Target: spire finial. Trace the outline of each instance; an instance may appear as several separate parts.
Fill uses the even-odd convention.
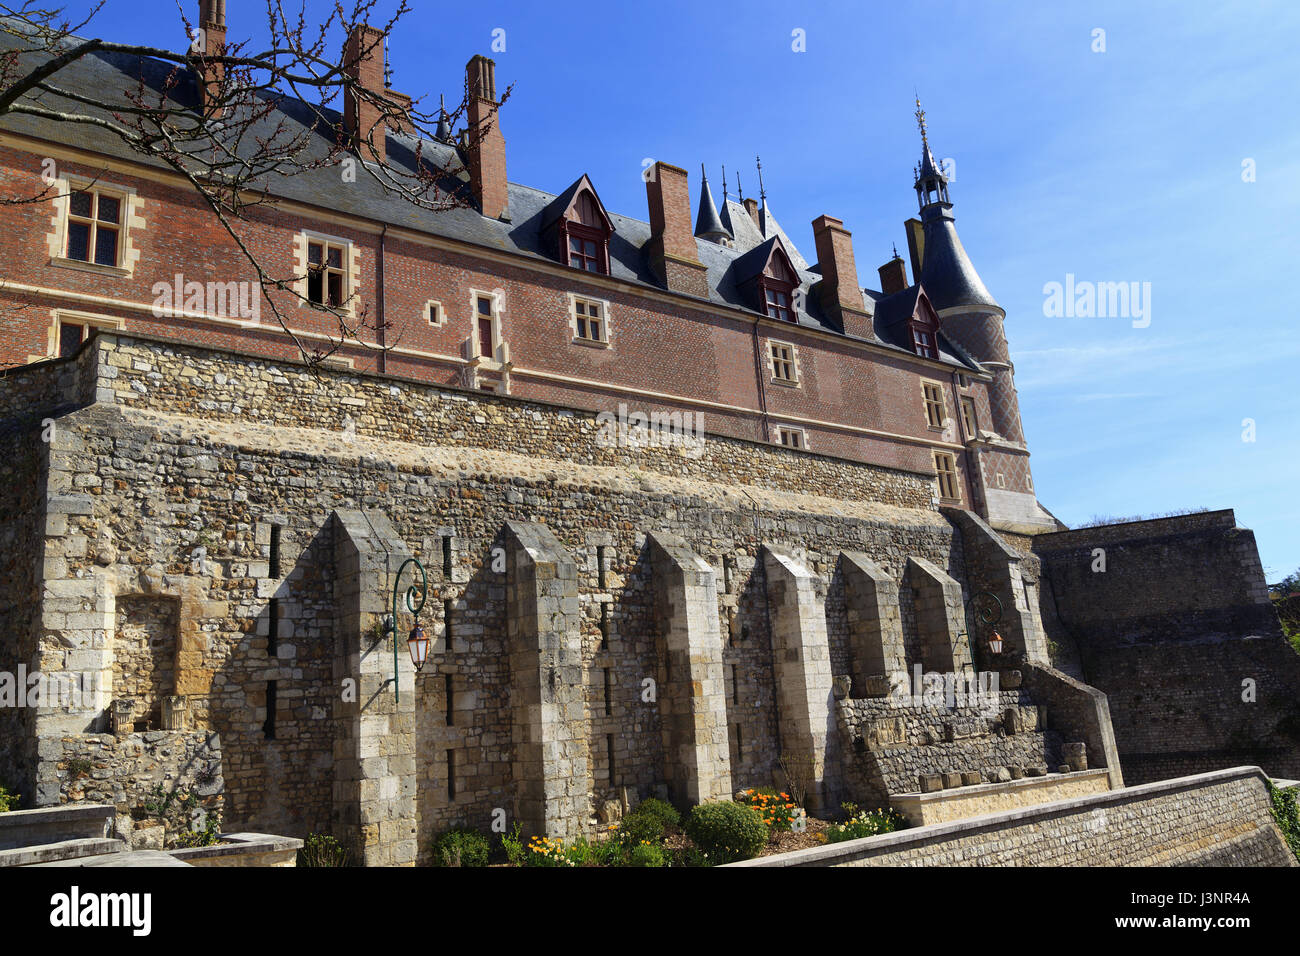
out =
[[[896,243],[892,243],[893,259],[897,259],[900,258],[897,250]]]
[[[761,158],[756,155],[756,160],[757,172],[760,185],[760,199],[765,205],[765,200],[766,198],[761,169]]]
[[[440,93],[440,114],[435,133],[435,138],[448,143],[452,141],[452,135],[449,123],[449,118],[445,108],[445,96]]]
[[[724,197],[724,207],[728,197],[728,192],[727,181],[725,173],[725,163],[722,166],[722,182]]]
[[[919,93],[917,93],[915,100],[916,107],[915,114],[920,132],[922,136],[923,145],[928,146],[926,119],[926,115],[919,98]]]
[[[742,203],[744,202],[743,189],[738,172],[736,178],[739,198]]]

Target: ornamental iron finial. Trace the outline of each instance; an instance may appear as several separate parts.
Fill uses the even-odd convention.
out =
[[[918,127],[922,135],[923,145],[928,146],[928,142],[926,120],[926,115],[920,101],[918,92],[915,101],[916,107],[915,114],[917,121]]]

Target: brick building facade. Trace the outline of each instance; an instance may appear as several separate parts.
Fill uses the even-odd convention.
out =
[[[593,410],[694,413],[709,433],[790,444],[802,450],[931,475],[945,504],[974,510],[996,526],[1031,531],[1057,526],[1035,499],[999,308],[982,284],[955,234],[945,178],[925,145],[916,183],[921,219],[909,223],[913,280],[899,257],[880,268],[882,292],[860,288],[851,234],[831,215],[811,224],[817,263],[809,266],[766,204],[725,199],[720,212],[706,191],[694,231],[687,173],[663,162],[647,171],[647,221],[607,212],[586,175],[556,194],[507,182],[505,117],[480,115],[497,95],[493,62],[476,56],[467,65],[471,124],[490,124],[490,133],[474,151],[458,151],[454,138],[420,144],[425,157],[468,170],[467,207],[430,212],[386,195],[372,177],[337,168],[307,170],[283,185],[275,210],[250,212],[245,241],[272,276],[292,276],[305,295],[338,297],[346,311],[386,327],[362,330],[331,359],[358,369],[386,371],[433,383],[496,391]],[[261,305],[256,273],[210,212],[177,173],[148,165],[101,131],[59,129],[17,116],[0,131],[0,183],[15,195],[40,192],[44,175],[58,198],[7,211],[0,364],[22,363],[68,354],[95,328],[113,328],[288,358],[296,346]],[[73,65],[65,82],[99,90],[124,88],[139,74],[156,83],[161,65],[91,58]],[[295,336],[309,348],[323,347],[338,330],[334,317],[283,294],[277,297]],[[408,132],[381,129],[389,163],[408,162],[415,141]],[[363,78],[377,68],[375,53],[357,66]],[[323,259],[322,280],[309,279],[317,254]],[[359,119],[347,112],[338,120],[355,133]]]

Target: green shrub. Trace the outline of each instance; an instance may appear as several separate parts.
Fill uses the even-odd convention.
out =
[[[674,807],[665,801],[655,798],[650,798],[637,805],[630,814],[649,816],[659,820],[665,830],[675,827],[680,826],[680,815]]]
[[[521,825],[516,821],[509,832],[501,835],[501,844],[507,863],[513,866],[523,866],[527,864],[528,852],[521,838]]]
[[[297,867],[347,867],[348,852],[333,836],[311,833],[304,838],[303,846],[297,852]]]
[[[768,829],[758,811],[752,807],[730,801],[697,805],[691,810],[684,825],[685,833],[712,864],[732,862],[751,858],[763,847],[768,837]]]
[[[664,826],[660,819],[651,814],[639,814],[634,811],[626,816],[619,825],[618,832],[618,838],[625,847],[632,847],[646,842],[657,843],[662,840],[664,833]]]
[[[1300,807],[1297,800],[1298,788],[1279,789],[1269,780],[1269,788],[1272,814],[1288,845],[1299,860],[1300,858]]]
[[[175,839],[175,847],[180,848],[195,848],[213,846],[220,843],[221,813],[213,812],[205,815],[204,825],[201,830],[186,829],[177,833]]]
[[[0,786],[0,812],[6,812],[17,809],[19,804],[20,795],[11,793],[3,786]]]
[[[433,865],[444,867],[480,867],[487,866],[491,849],[489,840],[481,834],[471,829],[458,828],[444,832],[435,838],[432,845],[433,855]]]
[[[850,816],[844,823],[834,824],[827,828],[825,832],[827,843],[834,843],[863,838],[896,831],[907,827],[906,818],[892,808],[860,811],[855,804],[846,803],[841,806]]]
[[[634,847],[646,842],[659,843],[663,838],[667,829],[680,825],[680,814],[667,802],[655,798],[650,798],[631,810],[618,826],[618,836],[624,847]]]
[[[627,856],[627,865],[631,867],[663,867],[667,865],[668,859],[662,847],[653,843],[643,843],[632,848]]]
[[[674,855],[672,865],[679,867],[707,867],[714,864],[701,850],[694,846],[688,845],[677,850]]]
[[[609,839],[591,844],[590,865],[607,866],[619,866],[624,864],[626,853],[625,849],[617,839]]]

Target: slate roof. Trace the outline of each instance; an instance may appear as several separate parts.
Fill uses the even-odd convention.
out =
[[[294,176],[277,176],[266,184],[273,195],[332,211],[506,253],[555,262],[541,240],[547,212],[563,197],[530,186],[508,183],[508,222],[485,218],[475,208],[423,209],[389,190],[370,176],[359,172],[354,182],[346,182],[335,167],[304,170]],[[698,259],[707,268],[708,301],[755,313],[755,304],[740,292],[734,264],[752,250],[777,237],[798,272],[805,308],[797,313],[797,325],[843,333],[836,320],[822,311],[818,296],[808,292],[821,278],[819,269],[809,265],[768,210],[766,237],[742,205],[728,199],[720,212],[722,223],[735,238],[731,248],[697,238]],[[162,60],[98,51],[82,57],[57,72],[50,80],[70,92],[99,97],[116,92],[124,98],[142,82],[147,90],[161,91],[175,66]],[[10,114],[0,118],[0,129],[158,168],[168,168],[161,160],[141,156],[110,132],[85,124],[60,123],[38,117]],[[661,289],[642,251],[651,236],[648,222],[608,212],[615,229],[609,244],[610,277]],[[265,124],[268,135],[281,121],[292,136],[310,131],[320,157],[327,156],[340,119],[339,112],[282,96]],[[424,161],[442,167],[460,162],[454,144],[389,131],[387,142],[389,165],[413,171],[418,146]],[[194,71],[182,69],[170,97],[178,105],[198,107],[198,84]],[[46,95],[46,106],[87,111],[84,106]],[[463,196],[468,196],[468,175],[443,184]],[[0,52],[14,48],[18,39],[0,31]],[[879,293],[865,293],[863,307],[870,311]],[[952,353],[944,353],[945,360],[970,365]],[[912,352],[888,338],[879,343]],[[931,245],[927,235],[927,261]]]
[[[924,252],[919,280],[926,290],[935,308],[941,310],[964,306],[1001,308],[986,287],[971,262],[956,231],[953,219],[947,208],[938,203],[923,212]]]

